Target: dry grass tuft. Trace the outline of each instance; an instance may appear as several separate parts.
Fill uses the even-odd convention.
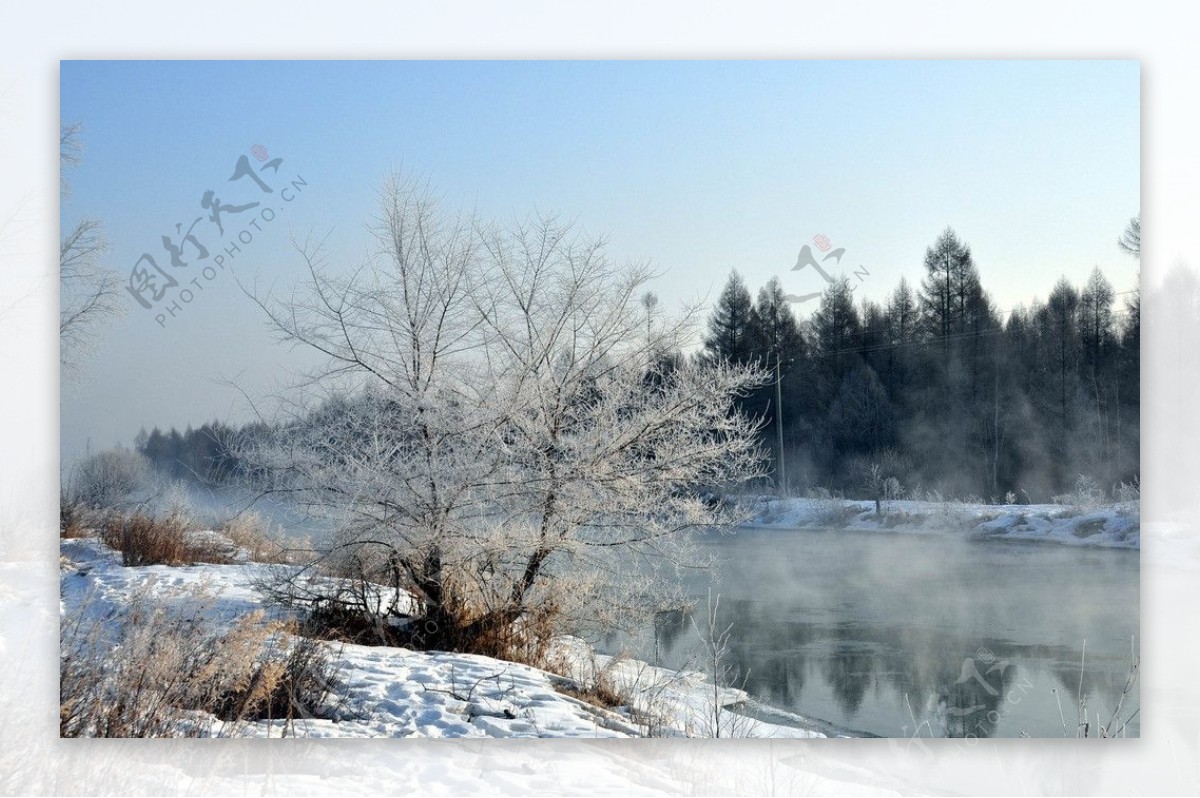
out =
[[[521,663],[546,669],[555,636],[561,626],[562,614],[560,606],[552,599],[527,607],[525,614],[515,618],[506,612],[465,607],[455,608],[453,628],[445,637],[455,650]]]
[[[115,628],[86,622],[83,611],[63,623],[60,660],[60,735],[64,737],[193,737],[211,734],[212,716],[228,723],[223,732],[236,734],[238,725],[261,719],[285,720],[285,732],[296,720],[321,716],[335,678],[337,665],[330,651],[319,642],[291,637],[292,626],[276,621],[264,621],[261,611],[241,617],[230,629],[220,629],[196,608],[184,613],[150,601],[148,591],[137,595]]]
[[[96,523],[96,513],[90,511],[80,503],[68,500],[64,495],[60,500],[60,538],[67,539],[87,537]]]
[[[557,691],[598,707],[606,709],[615,709],[631,705],[629,690],[618,684],[614,674],[615,666],[620,662],[620,658],[613,658],[605,667],[596,669],[594,674],[591,678],[584,680],[573,679],[569,682],[557,685]]]
[[[139,566],[161,564],[178,566],[202,562],[231,563],[230,553],[211,538],[192,535],[185,520],[173,515],[161,519],[138,513],[131,516],[112,516],[102,525],[100,536],[104,544],[121,553],[124,566]]]
[[[64,504],[60,508],[60,537],[64,539],[83,537],[87,535],[87,529],[84,525],[81,511],[77,506]]]

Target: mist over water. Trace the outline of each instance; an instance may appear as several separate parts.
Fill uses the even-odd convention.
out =
[[[1138,641],[1138,552],[1074,548],[1040,544],[969,542],[943,535],[864,534],[839,531],[739,531],[735,535],[707,535],[702,541],[720,560],[711,575],[693,577],[688,590],[700,605],[694,617],[700,628],[709,591],[720,598],[718,625],[732,624],[730,658],[750,694],[762,702],[848,729],[884,736],[1062,737],[1075,735],[1079,694],[1085,699],[1094,731],[1096,712],[1106,724],[1119,700]],[[632,654],[673,668],[704,667],[691,618],[676,613],[660,616],[656,629],[635,640],[609,640],[610,650],[629,646]],[[1126,700],[1125,717],[1140,704],[1136,689]],[[1138,736],[1136,717],[1126,733]]]

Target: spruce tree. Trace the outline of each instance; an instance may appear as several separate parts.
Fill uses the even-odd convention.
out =
[[[720,296],[708,324],[708,332],[704,339],[704,357],[711,362],[729,362],[737,364],[745,364],[754,361],[754,343],[752,339],[751,326],[752,303],[750,294],[739,274],[733,270]]]

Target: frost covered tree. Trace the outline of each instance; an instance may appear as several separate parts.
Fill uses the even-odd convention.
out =
[[[68,502],[90,508],[105,509],[119,506],[133,493],[145,485],[149,475],[148,463],[140,454],[124,449],[116,448],[91,455],[77,465],[64,488],[64,497]]]
[[[415,644],[511,655],[515,646],[540,645],[552,634],[592,622],[605,629],[667,597],[673,571],[688,562],[687,532],[732,520],[728,510],[706,498],[704,491],[755,478],[762,470],[754,423],[733,408],[764,377],[751,366],[663,358],[685,345],[696,313],[663,319],[645,295],[652,273],[643,266],[616,266],[606,256],[601,242],[583,238],[551,218],[509,226],[483,226],[447,212],[417,183],[395,179],[382,193],[382,213],[374,230],[377,249],[363,266],[347,273],[330,267],[319,248],[302,247],[308,267],[307,285],[289,298],[258,297],[280,337],[320,352],[327,364],[308,383],[337,391],[342,398],[297,412],[293,421],[238,453],[273,483],[337,522],[337,550],[369,562],[377,574],[415,595],[419,608],[408,629]]]

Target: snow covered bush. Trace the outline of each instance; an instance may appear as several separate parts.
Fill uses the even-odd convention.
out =
[[[589,648],[589,656],[572,663],[555,662],[555,670],[560,672],[568,680],[555,688],[560,692],[604,709],[615,709],[628,706],[632,703],[630,686],[622,682],[617,673],[626,657],[621,656],[609,657],[604,665],[598,663],[594,652]]]
[[[380,579],[400,585],[418,598],[418,617],[408,626],[414,645],[506,655],[515,647],[535,650],[555,632],[613,627],[660,600],[671,601],[674,571],[689,560],[686,532],[726,522],[733,516],[722,504],[704,500],[702,490],[741,484],[763,474],[753,421],[735,411],[735,400],[762,382],[763,375],[751,367],[701,364],[681,357],[698,317],[695,308],[665,319],[645,292],[653,274],[643,266],[620,267],[607,260],[601,241],[584,239],[552,219],[507,227],[487,226],[446,213],[421,186],[396,180],[384,192],[375,253],[365,266],[342,274],[329,269],[320,250],[302,247],[309,274],[306,288],[286,299],[257,298],[281,337],[320,352],[328,362],[306,384],[327,387],[334,398],[299,410],[275,435],[248,443],[239,454],[273,488],[286,490],[308,508],[335,520],[337,548],[368,550]]]
[[[976,497],[960,499],[944,495],[936,489],[931,489],[926,495],[925,500],[931,504],[928,523],[934,528],[942,530],[962,530],[973,526],[978,520],[972,511],[972,505],[983,503]]]

